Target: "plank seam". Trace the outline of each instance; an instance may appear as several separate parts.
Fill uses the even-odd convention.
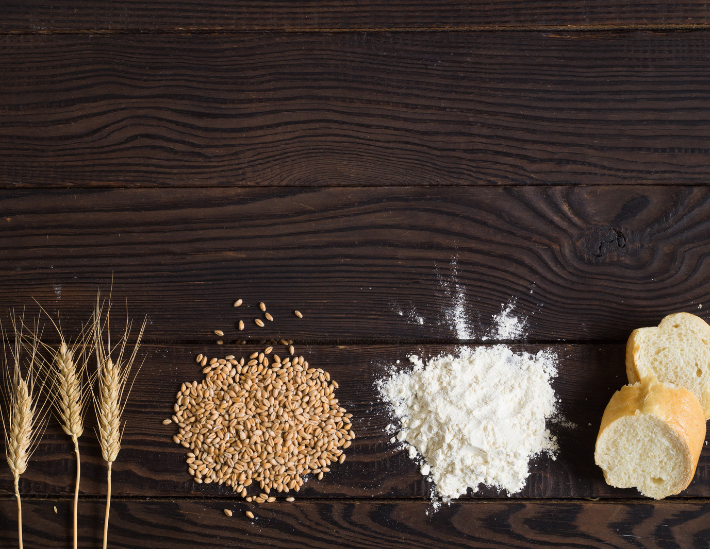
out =
[[[710,30],[710,24],[701,23],[697,24],[597,25],[481,25],[446,27],[394,27],[360,28],[256,27],[248,29],[239,29],[224,27],[179,27],[164,29],[136,28],[130,29],[21,29],[0,31],[0,36],[45,35],[135,35],[148,33],[155,35],[228,35],[261,33],[290,34],[400,33],[478,32],[572,32],[577,33],[600,32],[632,32],[636,31],[659,32],[679,31],[681,32]]]
[[[647,498],[502,498],[469,498],[456,500],[452,503],[469,505],[502,503],[515,505],[522,503],[570,504],[584,503],[604,505],[613,504],[645,504],[654,505],[666,503],[683,504],[710,504],[710,498],[704,497],[682,497],[678,498],[666,498],[661,501],[652,500]],[[231,497],[219,496],[112,496],[112,502],[172,502],[176,501],[185,502],[202,502],[209,503],[224,502],[249,504],[238,496]],[[351,502],[379,504],[413,502],[431,503],[428,498],[418,497],[383,498],[351,497],[315,498],[297,497],[295,502],[287,502],[283,500],[278,500],[274,503],[347,503]],[[52,497],[51,495],[21,494],[22,501],[73,501],[73,496],[63,495]],[[79,499],[86,502],[95,501],[105,502],[105,495],[80,495]],[[0,502],[9,501],[15,502],[15,496],[4,495],[0,497]],[[287,496],[278,496],[284,498]]]
[[[579,345],[619,345],[626,344],[627,339],[615,340],[560,340],[536,339],[514,340],[469,340],[447,339],[403,339],[399,340],[347,339],[306,339],[298,340],[293,338],[293,346],[309,346],[313,347],[338,346],[372,346],[383,347],[429,345],[461,345],[472,346],[511,345],[539,345],[556,346]],[[227,342],[221,346],[216,345],[214,339],[184,340],[158,339],[151,339],[143,338],[141,345],[164,346],[196,346],[213,348],[216,352],[224,352],[224,348],[262,346],[274,339],[256,340],[251,340],[244,344],[231,343]],[[44,342],[50,345],[57,345],[61,342],[57,339],[48,339]]]
[[[432,188],[449,188],[472,189],[486,188],[519,189],[534,187],[539,188],[565,188],[576,189],[587,188],[591,189],[607,187],[655,187],[684,188],[702,188],[710,185],[710,181],[691,183],[669,183],[657,182],[641,183],[627,182],[619,184],[605,183],[599,184],[577,183],[550,183],[538,182],[511,184],[500,184],[478,183],[470,184],[452,183],[409,185],[380,185],[374,184],[340,185],[335,184],[319,185],[286,184],[218,185],[187,185],[139,184],[127,186],[116,186],[108,184],[94,185],[57,185],[53,184],[27,185],[8,184],[0,182],[0,191],[13,191],[25,193],[33,190],[44,191],[48,190],[83,191],[107,190],[118,191],[171,189],[182,190],[250,190],[273,189],[294,189],[315,190],[338,189],[352,190],[363,189],[393,189],[398,190]]]

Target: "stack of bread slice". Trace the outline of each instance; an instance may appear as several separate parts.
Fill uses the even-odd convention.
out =
[[[697,316],[687,313],[676,313],[665,317],[658,327],[642,328],[633,331],[628,341],[626,355],[626,367],[629,384],[613,395],[604,412],[595,448],[595,462],[602,468],[607,484],[621,488],[636,487],[643,495],[657,499],[676,494],[688,487],[693,478],[706,433],[706,420],[710,415],[710,326]]]

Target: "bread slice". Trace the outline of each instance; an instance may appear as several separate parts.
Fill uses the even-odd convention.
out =
[[[609,485],[621,488],[636,487],[643,495],[656,499],[676,494],[685,489],[693,478],[706,433],[704,414],[696,397],[687,389],[662,383],[651,377],[635,384],[624,386],[612,396],[604,412],[595,448],[595,463],[602,468],[606,481]]]
[[[626,369],[629,383],[635,383],[654,374],[659,381],[669,383],[686,388],[692,392],[700,402],[706,419],[710,418],[710,326],[702,319],[689,313],[675,313],[665,317],[657,327],[642,328],[634,330],[628,340],[626,352]]]

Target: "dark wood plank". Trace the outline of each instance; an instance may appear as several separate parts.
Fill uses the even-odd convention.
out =
[[[296,496],[300,498],[383,497],[410,498],[428,496],[431,489],[407,454],[389,441],[386,426],[392,421],[383,402],[378,398],[374,383],[383,376],[388,366],[408,368],[407,357],[414,353],[429,355],[456,351],[452,346],[297,346],[312,366],[323,367],[341,385],[336,395],[343,406],[354,414],[353,423],[356,437],[344,463],[333,466],[333,472],[320,481],[311,478]],[[606,486],[602,473],[593,461],[594,443],[603,411],[610,397],[625,381],[624,345],[560,345],[552,347],[559,355],[559,375],[553,385],[559,398],[562,415],[577,427],[554,424],[550,428],[558,438],[560,449],[558,459],[536,458],[531,464],[531,475],[524,490],[513,498],[640,497],[635,489],[620,490]],[[126,415],[127,425],[119,458],[113,468],[113,493],[118,496],[171,496],[236,497],[227,486],[195,484],[187,472],[184,448],[173,443],[172,436],[177,432],[174,425],[162,425],[162,420],[172,414],[175,395],[182,382],[203,378],[194,358],[204,347],[149,347],[145,348],[147,360],[135,384]],[[74,460],[70,440],[53,424],[21,482],[21,493],[36,496],[73,494]],[[87,495],[99,495],[105,491],[105,470],[91,426],[81,440],[83,481],[82,492]],[[710,493],[710,450],[704,449],[694,481],[682,496],[707,497]],[[12,478],[7,467],[0,467],[0,494],[12,494]],[[220,352],[244,356],[253,351],[254,347],[221,347]],[[507,499],[505,494],[485,487],[474,496]],[[547,346],[518,346],[514,349],[536,352]]]
[[[162,0],[141,1],[129,0],[119,3],[112,0],[102,0],[88,4],[75,0],[52,3],[45,0],[1,0],[0,32],[103,31],[151,31],[174,32],[284,30],[356,30],[433,29],[440,30],[520,28],[591,28],[629,26],[693,27],[709,24],[706,4],[698,0],[687,0],[678,2],[625,0],[615,2],[604,0],[583,3],[543,0],[520,2],[504,0],[495,3],[473,0],[469,2],[393,0],[385,3],[333,0],[324,2],[284,0],[268,1],[228,2],[224,0],[172,3]]]
[[[710,502],[558,502],[528,503],[516,502],[456,503],[435,512],[424,502],[359,501],[274,503],[252,508],[258,518],[251,520],[244,515],[247,505],[220,501],[195,500],[127,501],[116,498],[111,505],[109,546],[126,548],[177,549],[201,547],[279,548],[401,548],[412,549],[482,547],[573,547],[578,548],[707,547],[709,532]],[[25,547],[67,548],[70,538],[71,503],[65,500],[30,500],[23,504]],[[93,500],[80,503],[79,547],[100,547],[103,518],[102,502]],[[15,501],[4,499],[0,501],[0,541],[4,547],[16,546]],[[227,506],[235,510],[234,517],[226,517],[221,510]]]
[[[146,337],[153,342],[215,341],[214,328],[225,330],[227,341],[280,337],[319,342],[454,342],[462,339],[479,341],[491,328],[491,318],[512,298],[516,303],[514,314],[527,318],[530,341],[597,340],[624,342],[634,327],[656,325],[665,314],[685,309],[708,319],[708,289],[710,285],[710,190],[705,188],[638,186],[634,187],[594,187],[279,189],[127,190],[1,191],[0,311],[32,304],[34,297],[51,310],[60,311],[68,328],[75,328],[89,316],[99,286],[107,291],[113,274],[115,295],[129,300],[131,313],[150,317]],[[252,322],[260,300],[266,301],[277,320],[260,330]],[[466,299],[462,307],[471,324],[468,331],[457,328],[454,311],[459,293]],[[238,311],[231,304],[236,297],[247,301]],[[243,333],[235,328],[240,317],[248,323]],[[296,307],[306,314],[302,321],[292,314]]]
[[[661,34],[641,33],[433,33],[244,34],[236,38],[230,35],[6,36],[0,39],[0,187],[133,186],[284,186],[560,184],[707,184],[709,172],[710,128],[706,114],[710,108],[710,35],[706,32]]]

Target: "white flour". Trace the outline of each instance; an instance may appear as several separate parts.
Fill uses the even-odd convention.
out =
[[[457,258],[453,257],[450,263],[450,275],[446,278],[437,272],[437,275],[444,299],[451,304],[442,309],[444,321],[450,325],[458,340],[463,341],[473,340],[477,337],[469,317],[465,286],[458,282],[458,271]],[[512,312],[516,304],[516,300],[512,298],[505,305],[501,306],[501,312],[492,316],[492,328],[480,328],[479,333],[480,340],[507,340],[524,339],[527,335],[527,318],[514,316]]]
[[[466,306],[465,287],[457,282],[457,260],[455,256],[450,262],[451,274],[448,280],[437,273],[440,285],[445,295],[452,303],[451,307],[443,310],[444,318],[451,323],[458,340],[469,340],[474,338],[474,334],[467,315]]]
[[[514,353],[505,345],[473,348],[461,348],[458,357],[448,355],[431,359],[425,365],[419,357],[409,357],[414,366],[414,371],[399,373],[379,382],[379,388],[384,398],[392,404],[394,413],[402,426],[397,438],[408,445],[410,458],[422,457],[421,474],[429,475],[436,484],[438,493],[446,500],[465,494],[468,487],[476,489],[483,484],[516,493],[524,487],[528,474],[528,461],[543,451],[554,455],[557,442],[546,427],[546,419],[550,419],[556,412],[556,398],[550,383],[556,372],[556,356],[550,353]]]
[[[493,317],[494,324],[489,336],[483,336],[482,340],[494,339],[495,340],[511,340],[525,338],[527,335],[527,322],[525,318],[521,319],[511,314],[515,306],[515,301],[511,299],[506,305],[501,308],[501,312]]]

